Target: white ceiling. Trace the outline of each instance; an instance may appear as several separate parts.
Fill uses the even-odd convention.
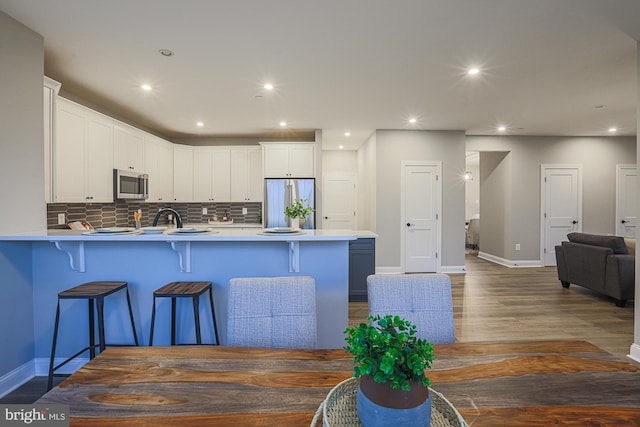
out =
[[[0,0],[0,9],[45,37],[45,74],[63,84],[62,91],[125,118],[170,139],[196,137],[292,135],[321,128],[324,148],[355,148],[376,129],[466,130],[467,134],[494,135],[498,124],[509,126],[507,133],[533,135],[607,135],[609,126],[617,126],[619,135],[636,135],[637,70],[637,43],[640,33],[640,0],[326,0],[322,1],[272,0],[217,1],[197,0]],[[472,77],[465,73],[470,66],[480,67],[481,73]],[[158,49],[174,50],[174,58],[160,56]],[[155,87],[150,93],[139,90],[143,82]],[[270,93],[261,88],[266,81],[276,86]],[[412,115],[419,119],[413,126],[406,121]],[[281,120],[288,122],[285,131],[278,126]],[[199,119],[206,124],[201,128],[194,126]]]

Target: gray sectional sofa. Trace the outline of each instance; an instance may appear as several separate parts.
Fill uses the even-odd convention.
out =
[[[617,306],[624,307],[627,300],[634,298],[635,282],[635,247],[630,254],[623,237],[588,234],[584,233],[571,233],[567,235],[568,240],[555,247],[558,277],[563,287],[568,288],[571,283],[576,284],[608,296],[614,298]]]

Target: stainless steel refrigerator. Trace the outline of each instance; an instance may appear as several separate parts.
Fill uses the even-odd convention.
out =
[[[315,209],[315,179],[311,178],[297,179],[293,178],[289,179],[285,179],[267,178],[265,182],[264,213],[264,223],[266,228],[281,227],[290,227],[290,219],[284,215],[285,208],[298,199],[306,199],[308,204]],[[315,228],[315,211],[304,221],[300,220],[300,227],[306,229],[311,229]]]

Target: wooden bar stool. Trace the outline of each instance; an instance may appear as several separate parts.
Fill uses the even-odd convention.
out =
[[[202,344],[201,335],[199,313],[199,299],[202,294],[209,290],[209,296],[216,344],[219,344],[218,334],[212,292],[212,282],[202,281],[188,282],[172,282],[154,291],[154,297],[151,322],[149,345],[153,345],[154,326],[155,320],[156,302],[156,298],[167,297],[171,298],[171,345],[176,345],[176,298],[183,297],[191,297],[193,302],[194,316],[196,332],[196,340],[197,344]]]
[[[89,349],[91,360],[96,356],[96,347],[99,347],[101,353],[108,346],[115,346],[123,344],[107,344],[105,340],[104,319],[104,298],[107,296],[124,289],[126,293],[129,314],[135,345],[138,346],[139,344],[136,332],[130,297],[127,286],[127,282],[115,281],[98,281],[85,283],[59,293],[56,314],[48,379],[48,390],[52,389],[53,379],[54,376],[68,376],[64,374],[55,374],[55,371]],[[54,364],[60,316],[60,301],[66,299],[88,299],[89,340],[89,345],[56,366]],[[97,309],[98,321],[98,343],[95,342],[94,300]]]

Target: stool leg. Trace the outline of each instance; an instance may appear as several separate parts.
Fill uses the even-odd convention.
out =
[[[216,319],[213,300],[212,293],[212,288],[209,288],[209,296],[211,308],[213,323],[215,337],[216,345],[219,345],[219,341],[218,334]]]
[[[95,346],[94,315],[94,300],[91,298],[88,299],[89,315],[89,342],[90,360],[96,357]]]
[[[47,391],[51,390],[53,385],[53,377],[54,371],[53,373],[56,346],[59,322],[60,312],[60,303],[58,299],[58,302],[56,312],[52,345],[48,377]]]
[[[153,346],[153,340],[154,328],[155,320],[156,302],[156,298],[154,295],[153,301],[152,314],[150,330],[149,346]]]
[[[100,297],[96,299],[97,301],[98,320],[99,340],[99,346],[101,354],[104,351],[106,346],[105,341],[104,318],[104,298]]]
[[[132,329],[134,340],[136,346],[139,346],[134,320],[131,303],[130,296],[128,290],[128,288],[126,288],[126,294],[129,312]]]
[[[171,345],[175,345],[176,343],[176,298],[172,297],[171,300],[172,304],[171,321]]]
[[[201,332],[200,328],[199,309],[199,296],[195,296],[192,298],[193,300],[194,318],[195,322],[196,334],[196,342],[197,344],[201,344]]]

